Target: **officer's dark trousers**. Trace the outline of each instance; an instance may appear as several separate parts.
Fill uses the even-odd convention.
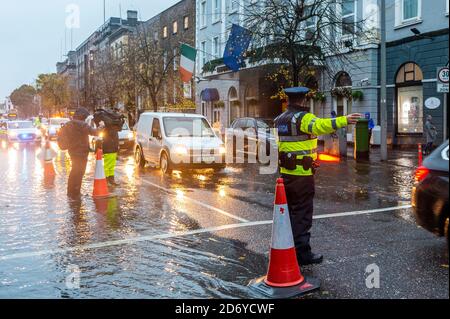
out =
[[[311,253],[310,240],[310,230],[312,225],[313,215],[313,201],[315,193],[315,187],[314,176],[301,176],[283,175],[289,210],[291,223],[297,256],[303,259],[308,259]]]
[[[83,177],[85,173],[88,159],[87,157],[71,156],[72,167],[71,170],[68,181],[68,196],[72,198],[76,198],[80,196]]]

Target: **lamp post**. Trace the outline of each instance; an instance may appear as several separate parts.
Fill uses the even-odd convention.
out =
[[[387,118],[386,85],[386,33],[386,4],[385,0],[381,0],[381,28],[381,32],[380,65],[380,113],[381,135],[381,161],[386,161],[388,157],[387,150]]]

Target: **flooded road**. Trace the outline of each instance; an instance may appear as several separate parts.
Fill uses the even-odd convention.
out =
[[[249,281],[265,274],[270,241],[275,175],[260,175],[256,165],[233,165],[218,174],[208,170],[178,173],[166,178],[157,170],[150,168],[140,170],[135,167],[132,154],[120,154],[116,180],[122,184],[113,190],[115,197],[95,202],[91,197],[95,162],[92,156],[84,181],[82,202],[67,201],[66,188],[70,162],[65,152],[59,152],[54,162],[56,177],[45,177],[43,164],[36,157],[40,149],[34,147],[1,145],[0,159],[0,298],[261,298],[247,287]],[[376,162],[357,163],[352,160],[322,166],[317,176],[316,219],[312,235],[313,248],[326,255],[324,264],[303,269],[306,273],[322,279],[322,290],[308,298],[448,298],[448,251],[444,240],[437,238],[416,226],[409,208],[395,209],[409,204],[414,168],[417,164],[414,153],[393,154],[387,165]],[[378,263],[388,284],[374,291],[365,286],[365,268],[372,263]],[[336,217],[330,214],[387,208],[391,211]]]

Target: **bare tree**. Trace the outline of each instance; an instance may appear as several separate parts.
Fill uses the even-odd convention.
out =
[[[120,87],[122,75],[121,72],[122,66],[122,62],[115,54],[110,47],[97,52],[95,60],[95,64],[92,87],[97,99],[101,101],[101,106],[105,106],[105,104],[110,107],[116,106],[120,98]]]
[[[347,53],[351,52],[354,44],[358,44],[358,41],[371,41],[376,35],[368,30],[364,20],[354,21],[356,12],[348,19],[343,18],[343,13],[354,8],[354,1],[344,0],[267,0],[246,7],[244,11],[244,20],[248,29],[252,30],[254,36],[252,44],[253,50],[249,51],[249,58],[254,61],[267,60],[280,65],[280,75],[275,77],[285,77],[285,81],[294,86],[304,82],[308,77],[319,70],[326,73],[337,68],[345,62],[350,63]]]
[[[158,98],[165,83],[168,75],[169,70],[173,62],[174,56],[171,55],[160,46],[158,42],[148,30],[146,25],[144,24],[138,27],[135,35],[130,40],[127,54],[131,56],[135,59],[135,69],[134,71],[136,84],[141,91],[149,96],[153,110],[158,111]]]

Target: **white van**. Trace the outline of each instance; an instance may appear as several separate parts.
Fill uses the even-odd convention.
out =
[[[170,174],[174,169],[181,170],[185,169],[212,168],[216,170],[221,170],[226,166],[225,161],[225,156],[226,150],[223,142],[214,132],[210,124],[204,116],[193,114],[171,113],[158,113],[146,112],[141,115],[137,125],[136,134],[136,141],[135,156],[136,164],[143,168],[148,163],[153,166],[158,167],[166,174]]]

